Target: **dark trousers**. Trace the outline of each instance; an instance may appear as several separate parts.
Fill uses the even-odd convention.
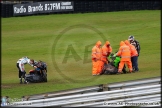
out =
[[[135,71],[136,71],[140,70],[138,68],[138,56],[133,56],[135,57],[131,57],[132,66]]]
[[[18,75],[19,78],[25,78],[25,73],[27,72],[22,72],[19,67],[19,63],[16,64],[16,65],[18,69],[19,72]]]

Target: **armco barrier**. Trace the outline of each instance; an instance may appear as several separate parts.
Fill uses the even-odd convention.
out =
[[[23,96],[24,99],[22,100],[35,100],[39,99],[50,98],[64,96],[78,94],[82,94],[95,92],[99,92],[103,91],[102,87],[103,85],[102,84],[100,85],[92,86],[80,88],[77,89],[67,90],[55,92],[47,93],[40,94],[27,96]]]
[[[161,95],[162,94],[155,94],[153,95],[144,96],[136,97],[130,97],[121,99],[111,100],[106,101],[102,102],[104,101],[100,102],[94,102],[83,104],[78,104],[66,105],[63,107],[89,107],[98,106],[102,106],[102,108],[105,103],[105,106],[109,104],[107,103],[115,103],[126,102],[130,102],[128,103],[133,102],[134,103],[136,101],[143,101],[141,100],[145,101],[143,100],[147,101],[145,100],[156,99],[160,99]]]
[[[135,81],[136,80],[132,81],[128,81],[116,83],[108,84],[102,85],[104,86],[103,89],[106,90],[112,90],[126,88],[134,87],[138,86],[139,87],[140,86],[157,84],[159,83],[160,84],[161,83],[161,79],[158,77],[153,77],[155,78],[150,78],[142,79]]]
[[[19,102],[15,102],[14,105],[18,107],[23,107],[25,103],[27,107],[39,107],[56,106],[61,106],[73,104],[79,104],[83,103],[100,101],[111,100],[119,99],[123,98],[124,99],[132,97],[138,97],[151,95],[156,94],[160,94],[161,92],[161,85],[159,84],[155,85],[152,85],[140,87],[132,88],[128,88],[119,90],[107,91],[95,93],[79,94],[78,95],[64,96],[53,98],[41,99],[37,100],[25,101]],[[158,97],[156,99],[159,101],[154,100],[154,102],[158,102],[160,101]],[[149,99],[148,102],[150,102]],[[30,105],[27,105],[28,104]]]
[[[41,99],[50,98],[63,96],[67,96],[75,94],[82,94],[95,92],[99,92],[111,90],[126,88],[143,86],[147,85],[160,84],[161,82],[161,78],[159,77],[155,77],[151,78],[148,78],[135,80],[129,81],[120,82],[108,84],[104,84],[93,86],[86,87],[74,89],[61,91],[55,92],[46,93],[33,95],[25,96],[23,96],[23,100],[34,100]]]

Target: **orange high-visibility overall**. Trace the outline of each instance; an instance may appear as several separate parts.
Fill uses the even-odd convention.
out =
[[[131,53],[131,57],[136,56],[138,56],[138,53],[134,45],[130,44],[131,43],[127,40],[124,41],[127,46],[129,46]]]
[[[119,64],[118,71],[118,72],[122,72],[122,71],[124,64],[125,63],[126,63],[129,69],[129,72],[132,72],[132,65],[131,58],[131,54],[129,46],[128,46],[122,41],[120,42],[120,46],[119,50],[116,55],[121,57],[121,60]]]
[[[110,42],[108,41],[107,40],[105,44],[102,48],[102,55],[101,59],[102,63],[102,69],[104,65],[104,64],[108,64],[108,61],[107,57],[109,56],[112,51],[112,47],[110,46]]]
[[[92,75],[99,75],[101,73],[102,69],[102,63],[101,59],[102,53],[101,44],[102,44],[99,40],[94,47],[92,49],[92,66],[93,64],[92,69]]]

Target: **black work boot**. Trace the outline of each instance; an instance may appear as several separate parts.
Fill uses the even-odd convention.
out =
[[[22,84],[22,77],[20,80],[20,84]]]

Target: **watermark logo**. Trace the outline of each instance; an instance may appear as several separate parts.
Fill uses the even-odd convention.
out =
[[[8,103],[6,97],[2,97],[1,100],[1,106],[7,106]]]
[[[95,47],[96,42],[99,40],[103,42],[104,42],[107,40],[103,33],[101,32],[97,29],[91,26],[83,24],[77,24],[79,25],[74,25],[66,28],[62,31],[57,36],[53,41],[51,53],[51,55],[53,66],[60,75],[66,80],[77,83],[82,82],[88,82],[96,79],[99,77],[89,77],[86,79],[81,78],[83,77],[85,78],[86,75],[92,76],[92,71],[91,52],[94,45]]]
[[[15,98],[9,98],[8,96],[5,96],[1,97],[1,106],[14,106],[25,105],[23,106],[27,105],[31,105],[33,103],[27,102],[23,102],[24,100],[23,99]]]

